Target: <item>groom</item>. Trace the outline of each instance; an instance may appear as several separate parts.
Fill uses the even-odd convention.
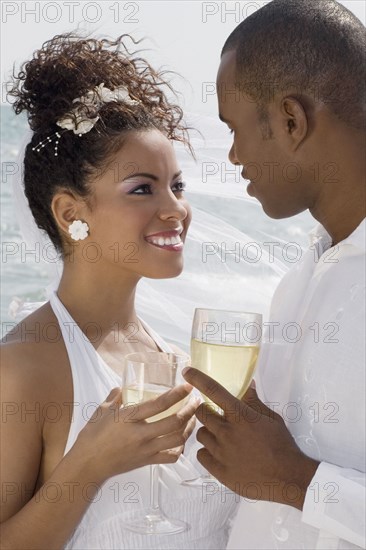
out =
[[[203,425],[196,435],[204,447],[196,454],[199,460],[221,483],[244,497],[230,548],[365,548],[365,395],[365,81],[365,29],[359,20],[335,0],[274,0],[242,22],[231,34],[224,45],[217,77],[219,116],[233,132],[233,144],[229,154],[230,161],[243,167],[242,175],[249,183],[247,192],[259,200],[266,214],[277,219],[293,216],[308,209],[319,224],[312,236],[312,245],[302,259],[282,280],[273,298],[267,346],[263,346],[257,372],[258,395],[253,386],[240,402],[209,377],[190,367],[184,377],[225,410],[225,417],[218,416],[203,403],[196,412]]]

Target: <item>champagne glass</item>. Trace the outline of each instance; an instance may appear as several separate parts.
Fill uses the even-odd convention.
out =
[[[188,364],[188,357],[172,353],[156,352],[142,352],[127,355],[125,366],[122,376],[122,392],[123,404],[135,404],[156,398],[178,384],[186,383],[181,374],[182,369]],[[159,464],[151,464],[150,469],[150,505],[148,511],[125,523],[126,528],[142,534],[176,534],[188,530],[189,525],[181,520],[170,518],[160,508]],[[179,411],[189,398],[189,397],[175,404],[168,409],[148,419],[148,422],[160,420]]]
[[[241,399],[247,390],[253,377],[259,352],[262,333],[262,316],[258,313],[254,313],[197,308],[195,312],[193,321],[191,343],[191,358],[192,366],[208,375],[218,382],[237,398]],[[203,399],[217,409],[217,406],[208,397],[203,395]]]
[[[259,353],[262,333],[262,315],[258,313],[195,308],[192,328],[191,345],[191,360],[192,366],[208,375],[218,382],[237,398],[241,399],[249,387],[255,370]],[[191,480],[186,480],[182,484],[200,487],[203,481],[215,480],[210,474]],[[207,403],[220,415],[226,413],[206,396],[202,395],[203,400]]]

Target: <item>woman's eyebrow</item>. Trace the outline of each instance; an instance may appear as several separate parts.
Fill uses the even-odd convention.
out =
[[[152,179],[154,181],[159,181],[159,177],[153,174],[143,172],[139,173],[135,173],[128,176],[121,181],[126,181],[130,179],[134,179],[138,177],[144,177]],[[182,171],[180,171],[175,174],[174,173],[173,179],[175,179],[180,175],[182,174]]]
[[[144,177],[149,178],[155,181],[158,181],[159,179],[158,177],[152,174],[148,173],[140,172],[142,173],[135,173],[128,176],[121,181],[126,181],[130,179],[134,179],[138,177]]]

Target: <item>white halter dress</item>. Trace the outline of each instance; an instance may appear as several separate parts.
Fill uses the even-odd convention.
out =
[[[199,447],[194,432],[186,444],[184,452],[175,464],[160,465],[161,485],[160,489],[161,507],[169,517],[182,519],[190,525],[189,531],[174,535],[143,535],[124,529],[123,521],[134,517],[139,510],[148,508],[150,492],[150,467],[146,466],[108,479],[94,497],[82,519],[64,548],[69,549],[119,549],[205,549],[225,549],[227,543],[232,520],[236,512],[239,497],[217,482],[205,482],[201,488],[185,486],[180,483],[185,480],[195,478],[203,471],[196,458],[196,452]],[[112,388],[121,385],[121,379],[105,362],[72,318],[54,290],[49,296],[51,306],[58,320],[68,354],[72,374],[74,399],[72,420],[64,454],[68,452],[73,445],[79,433],[91,416],[97,406],[105,400]],[[162,351],[169,352],[174,351],[154,331],[141,321],[144,327]],[[86,486],[85,498],[90,499]]]

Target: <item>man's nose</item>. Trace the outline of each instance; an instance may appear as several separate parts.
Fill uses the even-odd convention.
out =
[[[237,158],[236,155],[234,143],[230,149],[228,156],[230,162],[235,165],[239,165],[240,163]]]

